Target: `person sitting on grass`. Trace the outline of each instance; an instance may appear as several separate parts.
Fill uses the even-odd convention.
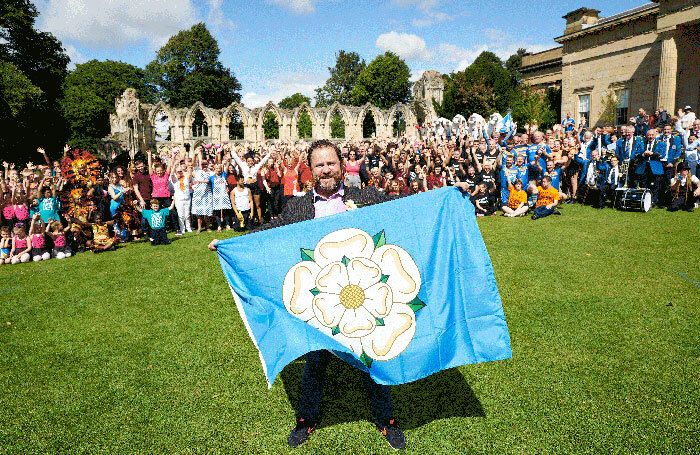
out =
[[[559,192],[551,186],[551,176],[545,175],[542,179],[542,184],[536,188],[535,193],[537,196],[537,200],[532,219],[534,220],[554,214],[561,215],[561,213],[556,208],[559,201]]]
[[[73,225],[92,230],[92,240],[86,240],[85,247],[92,250],[95,254],[107,251],[112,251],[116,249],[116,243],[117,241],[114,235],[110,235],[110,228],[114,225],[115,221],[113,220],[105,222],[104,220],[102,211],[96,211],[94,214],[93,222],[82,221],[76,218],[73,218]]]
[[[13,239],[12,246],[9,257],[6,263],[9,261],[13,264],[30,262],[32,246],[26,233],[23,223],[19,223],[15,224],[13,231],[15,235]]]
[[[30,240],[32,248],[31,254],[33,261],[38,262],[38,261],[50,259],[50,254],[47,249],[44,234],[43,224],[39,213],[34,213],[30,227]]]
[[[171,244],[167,237],[166,228],[166,220],[174,206],[174,200],[171,204],[170,207],[160,208],[160,202],[156,197],[150,200],[150,210],[144,210],[137,206],[137,210],[141,211],[142,215],[148,222],[151,229],[152,238],[151,242],[151,246]]]
[[[516,179],[513,184],[509,184],[509,194],[508,203],[502,206],[503,215],[509,217],[524,216],[529,209],[527,202],[528,199],[527,194],[522,188],[522,182],[520,179]]]
[[[685,210],[689,212],[693,212],[696,200],[700,197],[700,180],[697,176],[689,174],[690,166],[684,162],[679,165],[679,174],[670,181],[670,190],[672,199],[667,210],[672,212],[680,210]]]
[[[2,264],[9,263],[10,253],[12,246],[12,242],[11,231],[9,226],[2,226],[0,229],[0,265]]]
[[[52,257],[59,259],[70,257],[72,255],[72,251],[70,247],[67,243],[66,234],[71,228],[70,222],[64,229],[62,222],[50,220],[46,228],[46,234],[52,238],[54,247],[52,253]]]
[[[495,215],[496,207],[493,193],[488,189],[487,184],[483,182],[479,184],[479,189],[477,193],[473,198],[475,207],[475,212],[477,217],[482,217],[491,215]]]

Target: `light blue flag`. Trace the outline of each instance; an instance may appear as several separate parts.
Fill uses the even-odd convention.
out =
[[[369,373],[376,382],[383,384],[400,384],[415,381],[447,368],[476,363],[511,358],[510,340],[492,265],[476,222],[473,204],[457,188],[448,187],[375,205],[221,241],[218,245],[218,253],[224,274],[231,288],[241,317],[258,351],[269,388],[286,365],[307,352],[328,349],[350,364]]]
[[[515,128],[514,122],[513,122],[511,114],[512,113],[508,113],[503,119],[503,126],[500,130],[501,133],[510,133],[514,132]]]

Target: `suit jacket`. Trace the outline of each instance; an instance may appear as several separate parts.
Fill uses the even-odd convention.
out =
[[[648,163],[653,175],[663,175],[664,173],[663,166],[659,160],[660,158],[658,151],[658,142],[655,138],[651,144],[646,141],[644,141],[641,154],[637,156],[637,165],[635,170],[635,174],[642,175],[645,173]],[[645,152],[650,145],[653,153],[651,156],[646,156],[642,154]]]
[[[642,138],[638,136],[633,136],[632,141],[631,152],[631,156],[628,156],[626,152],[626,143],[627,139],[623,138],[619,139],[616,144],[616,154],[621,160],[630,159],[635,159],[644,152],[644,142]]]
[[[602,134],[599,138],[594,135],[591,142],[588,147],[587,152],[587,158],[591,160],[591,155],[593,150],[598,149],[598,143],[600,138],[600,145],[601,149],[606,148],[610,143],[610,137],[606,134]]]
[[[607,181],[608,174],[609,170],[609,166],[605,161],[599,160],[597,166],[598,171],[599,169],[599,174],[596,183],[597,188],[601,189]],[[581,172],[579,181],[579,185],[584,185],[587,179],[587,175],[591,161],[591,160],[582,158],[578,155],[575,155],[575,160],[580,163],[583,167]]]
[[[269,229],[315,218],[314,196],[313,191],[309,191],[303,196],[290,199],[284,208],[282,213],[274,220],[253,230],[253,232]],[[358,206],[375,204],[394,199],[394,197],[389,196],[373,187],[368,187],[361,189],[350,187],[344,187],[344,193],[342,197],[344,203],[351,200]]]
[[[669,140],[669,148],[667,158],[667,163],[676,163],[681,156],[682,144],[682,140],[680,136],[672,136]],[[657,142],[655,152],[659,154],[659,160],[663,160],[666,155],[666,144],[663,135],[657,138]]]

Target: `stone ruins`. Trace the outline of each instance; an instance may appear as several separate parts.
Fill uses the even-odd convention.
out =
[[[362,106],[347,106],[336,103],[328,107],[312,107],[304,104],[292,110],[280,108],[271,102],[262,108],[250,109],[239,103],[234,103],[222,109],[213,109],[197,102],[189,108],[181,109],[173,108],[162,102],[153,105],[139,102],[135,89],[129,88],[115,102],[115,113],[110,115],[111,134],[102,141],[105,151],[128,152],[132,155],[149,149],[158,150],[176,145],[193,148],[201,144],[245,143],[256,146],[265,140],[263,124],[269,113],[273,113],[279,127],[279,140],[299,140],[298,123],[303,112],[307,113],[311,122],[311,137],[304,139],[363,140],[363,122],[367,115],[371,115],[375,125],[375,138],[388,138],[397,136],[396,125],[401,125],[399,133],[404,133],[409,137],[416,137],[417,131],[416,126],[437,119],[432,100],[442,101],[444,86],[441,74],[435,71],[426,71],[413,87],[413,100],[408,104],[397,104],[386,110],[370,104]],[[344,124],[344,137],[333,137],[331,124],[334,117]]]

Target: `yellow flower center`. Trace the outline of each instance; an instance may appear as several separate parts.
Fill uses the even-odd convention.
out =
[[[365,293],[359,286],[351,284],[345,287],[341,290],[340,297],[340,303],[348,309],[356,309],[362,306],[365,299]]]

